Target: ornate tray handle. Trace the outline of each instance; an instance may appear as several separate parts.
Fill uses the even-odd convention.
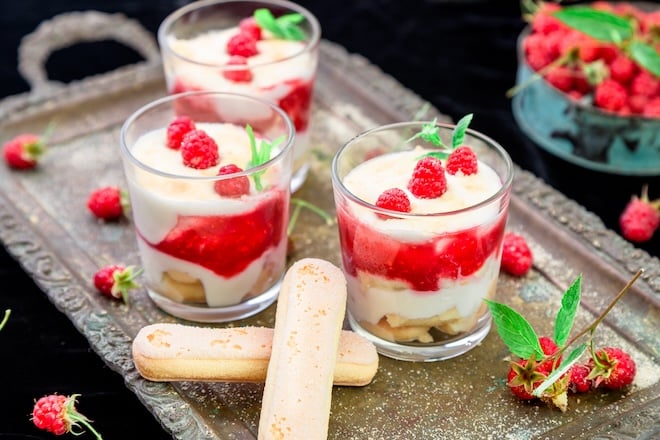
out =
[[[157,43],[153,35],[149,32],[138,22],[119,13],[110,14],[97,11],[83,11],[77,12],[63,13],[43,22],[31,33],[23,37],[18,49],[18,71],[30,85],[33,94],[39,94],[54,88],[63,87],[61,83],[49,79],[46,69],[45,64],[52,52],[78,43],[110,40],[114,40],[136,50],[150,64],[160,64],[160,55]]]

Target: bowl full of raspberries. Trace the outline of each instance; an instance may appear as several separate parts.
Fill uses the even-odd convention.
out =
[[[523,1],[524,17],[528,23],[518,38],[518,68],[515,86],[507,92],[512,99],[513,114],[522,131],[545,150],[575,164],[595,170],[614,174],[647,176],[660,175],[660,8],[655,4],[643,2],[596,2],[565,5],[552,1]]]

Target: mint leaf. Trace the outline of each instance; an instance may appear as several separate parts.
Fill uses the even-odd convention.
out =
[[[609,42],[618,43],[630,39],[633,35],[634,29],[632,24],[629,20],[608,12],[586,7],[575,6],[573,7],[566,7],[554,13],[554,16],[568,26],[584,33],[598,40]]]
[[[556,316],[554,330],[554,341],[560,348],[564,345],[568,339],[574,320],[576,314],[579,306],[581,293],[581,282],[582,276],[580,275],[566,291],[562,296],[561,307]]]
[[[305,39],[305,32],[297,25],[306,19],[300,14],[296,13],[286,14],[277,18],[272,15],[271,11],[265,8],[261,8],[254,11],[254,19],[261,28],[266,30],[273,34],[275,37],[287,40],[301,41]]]
[[[270,160],[272,149],[278,146],[287,137],[283,135],[270,142],[262,140],[258,148],[252,127],[248,124],[245,128],[249,138],[251,151],[251,158],[248,163],[248,167],[253,168],[263,164]],[[265,169],[257,172],[254,172],[252,176],[255,183],[255,188],[260,192],[263,188],[261,181],[261,175],[265,174]]]
[[[640,41],[632,41],[628,47],[628,52],[633,60],[638,64],[656,76],[660,76],[660,55],[654,47]]]
[[[583,354],[587,347],[587,343],[583,343],[572,351],[567,358],[565,358],[559,366],[549,375],[547,379],[540,384],[532,393],[535,397],[541,397],[544,391],[555,382],[570,369],[572,365],[576,363],[580,356]]]
[[[473,114],[469,114],[461,118],[457,124],[453,132],[452,139],[452,146],[454,149],[462,145],[464,141],[466,131],[473,118]]]
[[[409,138],[407,142],[411,142],[415,139],[419,138],[436,146],[446,147],[442,141],[439,134],[439,127],[435,124],[437,124],[437,118],[434,118],[432,122],[423,124],[420,132]]]
[[[503,341],[512,353],[523,359],[529,359],[534,355],[536,359],[540,359],[545,356],[540,345],[538,337],[531,325],[525,318],[516,311],[506,305],[489,300],[485,300],[490,310],[498,332]]]

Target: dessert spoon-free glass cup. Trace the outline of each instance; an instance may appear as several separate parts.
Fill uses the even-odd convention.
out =
[[[282,0],[203,0],[190,3],[176,10],[164,19],[157,32],[167,86],[169,93],[199,90],[224,91],[256,96],[274,102],[288,114],[296,129],[292,186],[293,193],[302,186],[309,170],[309,141],[311,134],[313,92],[318,62],[321,29],[318,21],[312,13],[298,4]],[[259,9],[267,9],[275,18],[298,13],[303,19],[298,25],[304,36],[304,40],[284,40],[266,31],[261,31],[260,39],[256,41],[257,54],[242,56],[239,65],[227,50],[228,40],[240,33],[241,22],[250,17]]]
[[[467,130],[463,143],[470,146],[479,159],[477,175],[450,174],[446,172],[446,159],[441,159],[448,189],[441,197],[417,198],[408,187],[415,164],[430,153],[439,151],[438,147],[419,138],[412,139],[428,122],[417,121],[381,126],[359,134],[341,147],[332,160],[331,171],[339,232],[342,267],[348,280],[348,320],[353,330],[371,340],[381,354],[397,359],[412,361],[436,361],[458,356],[474,348],[488,333],[491,327],[491,317],[484,299],[494,297],[498,282],[503,236],[506,224],[513,171],[511,159],[505,150],[491,138],[473,130]],[[387,209],[376,203],[381,193],[394,188],[405,193],[411,205],[410,213]],[[450,145],[455,125],[436,123],[444,145]]]
[[[161,309],[177,317],[200,322],[227,322],[257,314],[276,300],[286,264],[287,232],[295,130],[287,114],[271,102],[255,97],[230,93],[201,91],[169,95],[141,107],[124,122],[120,134],[120,152],[127,181],[131,210],[143,272],[142,278],[149,296]],[[219,157],[212,166],[190,165],[194,160],[183,161],[188,147],[167,145],[167,127],[175,118],[186,115],[194,122],[196,131],[201,131],[214,140]],[[254,147],[263,147],[262,140],[272,146],[272,152],[260,162],[252,162]],[[221,172],[228,165],[235,166],[228,175]],[[249,129],[253,134],[254,144],[250,143]]]

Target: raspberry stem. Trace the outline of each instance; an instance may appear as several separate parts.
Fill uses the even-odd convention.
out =
[[[97,432],[91,424],[88,418],[83,415],[77,411],[75,407],[76,399],[80,394],[72,394],[67,400],[65,412],[65,416],[68,420],[70,424],[70,432],[74,435],[79,435],[83,433],[83,431],[74,431],[74,427],[77,427],[79,423],[86,427],[89,431],[93,433],[97,440],[102,440],[101,434]]]
[[[7,322],[11,313],[11,309],[6,309],[2,320],[0,323],[0,329],[1,331]]]
[[[564,56],[559,57],[549,64],[541,69],[535,72],[525,81],[516,85],[508,90],[507,89],[506,96],[507,98],[511,98],[521,90],[527,87],[534,82],[543,78],[543,76],[551,70],[562,65],[566,64],[574,55],[573,51],[569,51],[563,55]]]
[[[621,298],[627,293],[637,279],[641,276],[645,269],[639,269],[636,273],[621,290],[615,297],[608,306],[592,323],[572,338],[562,347],[560,347],[558,351],[552,356],[558,358],[565,350],[579,339],[588,333],[592,336],[598,326]],[[590,342],[591,345],[592,340]]]
[[[297,198],[291,198],[290,202],[295,205],[293,212],[292,212],[288,227],[287,228],[287,235],[290,236],[294,228],[301,210],[302,208],[306,208],[317,214],[319,216],[324,219],[327,225],[331,225],[333,221],[332,217],[325,212],[325,211],[311,203],[301,199]]]

